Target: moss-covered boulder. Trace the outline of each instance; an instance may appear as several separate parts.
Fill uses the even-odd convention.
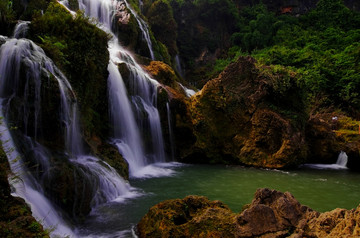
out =
[[[6,237],[45,237],[49,237],[48,233],[44,231],[43,226],[32,217],[31,211],[29,207],[24,200],[18,197],[13,197],[11,194],[11,190],[8,181],[8,175],[10,172],[9,163],[8,165],[7,157],[1,145],[0,146],[0,236],[5,238]]]
[[[339,209],[323,213],[319,213],[301,204],[288,192],[283,193],[278,191],[264,188],[265,189],[258,189],[251,204],[246,205],[241,213],[237,214],[233,213],[222,203],[218,201],[210,201],[204,197],[196,196],[188,196],[183,199],[168,200],[153,206],[137,225],[137,233],[140,238],[149,237],[180,237],[184,238],[191,237],[235,237],[239,238],[252,237],[268,238],[271,237],[311,237],[315,238],[328,237],[358,237],[360,234],[358,223],[360,216],[360,206],[356,209],[351,210]]]
[[[142,218],[137,227],[138,234],[140,238],[149,237],[233,237],[234,232],[236,227],[235,222],[235,216],[228,207],[219,201],[209,201],[207,198],[199,196],[189,196],[182,199],[169,200],[158,204],[152,207],[146,215]]]
[[[274,69],[256,65],[254,59],[240,57],[237,62],[231,64],[215,79],[208,82],[201,91],[191,98],[190,110],[196,138],[195,148],[200,151],[209,159],[205,162],[240,164],[263,167],[278,168],[293,166],[303,162],[306,156],[306,147],[304,130],[306,119],[305,107],[300,88],[293,73],[284,69]],[[188,158],[183,159],[188,162],[196,162],[196,158],[190,154]]]
[[[115,146],[111,144],[104,142],[102,142],[98,144],[96,151],[96,155],[100,158],[106,162],[117,171],[120,176],[127,180],[129,179],[129,166],[127,162],[119,152],[118,148]]]

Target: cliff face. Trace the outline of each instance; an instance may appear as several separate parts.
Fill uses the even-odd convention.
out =
[[[137,232],[140,237],[154,237],[158,235],[162,237],[272,237],[294,237],[358,237],[360,234],[360,230],[357,224],[360,218],[360,207],[352,210],[338,209],[320,214],[307,207],[302,205],[288,192],[284,193],[273,190],[265,189],[258,189],[251,204],[245,206],[243,211],[238,214],[232,213],[227,206],[218,201],[209,201],[207,198],[198,196],[189,196],[183,199],[168,200],[153,206],[141,220],[137,226]]]

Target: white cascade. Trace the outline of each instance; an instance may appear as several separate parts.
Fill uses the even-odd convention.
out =
[[[31,174],[27,172],[27,169],[20,155],[17,151],[10,133],[10,130],[5,120],[2,120],[0,127],[0,139],[2,143],[2,146],[7,155],[11,170],[13,175],[9,177],[9,183],[14,189],[13,196],[17,196],[22,198],[30,205],[33,216],[46,228],[54,231],[50,232],[52,236],[67,237],[65,236],[76,237],[68,224],[62,218],[49,200],[44,196],[40,186]],[[5,118],[2,112],[3,108],[0,104],[0,118]]]
[[[91,17],[97,18],[102,25],[102,29],[113,35],[112,39],[109,42],[110,61],[108,67],[109,75],[108,82],[110,113],[110,117],[114,130],[114,142],[123,156],[128,161],[130,176],[135,177],[157,176],[162,173],[154,168],[149,169],[149,164],[165,162],[165,157],[164,146],[159,114],[157,108],[157,90],[158,82],[150,77],[135,60],[130,53],[120,46],[116,37],[111,31],[112,27],[111,24],[118,2],[107,1],[103,0],[80,0],[80,8]],[[122,63],[129,69],[129,76],[127,80],[129,91],[126,90],[125,84],[117,66]],[[143,140],[144,134],[143,125],[148,125],[150,133],[151,141],[150,149],[145,144]],[[133,11],[131,7],[125,2],[128,8]],[[147,29],[145,24],[142,30]]]
[[[146,41],[150,54],[152,60],[155,60],[154,52],[153,51],[152,44],[149,32],[147,23],[141,18],[138,15],[129,4],[127,1],[128,0],[124,0],[125,3],[127,8],[128,8],[135,18],[142,32],[143,39]],[[141,10],[142,7],[142,2],[139,2],[139,6]]]
[[[166,103],[167,111],[168,126],[169,130],[169,140],[170,142],[171,158],[173,162],[175,159],[175,145],[174,141],[173,126],[171,118],[171,111],[170,107],[169,102]]]
[[[21,156],[18,152],[11,136],[9,127],[7,126],[6,117],[2,110],[9,111],[8,104],[15,95],[20,82],[19,72],[21,60],[27,64],[28,68],[24,99],[26,100],[29,83],[30,79],[35,79],[35,93],[40,93],[40,82],[39,78],[41,70],[50,70],[52,63],[45,55],[41,48],[30,41],[23,39],[19,40],[15,39],[9,39],[0,47],[0,74],[2,78],[0,82],[0,117],[4,118],[0,126],[2,145],[7,155],[12,172],[15,176],[9,179],[11,185],[15,188],[14,195],[24,198],[30,206],[34,217],[43,224],[45,228],[54,229],[51,235],[68,236],[66,235],[74,236],[71,229],[62,218],[50,201],[44,196],[40,185],[32,175],[28,171]],[[40,146],[34,143],[34,149],[38,156],[38,161],[45,170],[48,166],[48,160],[45,159]],[[38,119],[40,103],[40,96],[35,96],[35,126],[38,126]],[[24,107],[24,124],[26,125],[29,118],[29,111]],[[25,131],[27,130],[25,125]]]
[[[178,83],[180,86],[184,91],[187,97],[189,97],[193,96],[196,92],[195,90],[191,89],[188,88],[184,86],[180,83]]]
[[[347,154],[343,151],[341,151],[338,156],[338,158],[336,164],[337,165],[341,167],[347,168],[346,167],[348,161],[348,157]]]
[[[13,33],[13,37],[16,38],[22,38],[26,37],[27,32],[29,28],[30,21],[19,21],[16,25]]]
[[[185,75],[184,74],[183,70],[181,66],[181,63],[179,55],[177,54],[175,57],[175,66],[177,71],[180,75],[183,79]]]
[[[305,164],[301,166],[306,167],[307,167],[315,169],[324,169],[341,170],[348,169],[347,166],[348,158],[347,154],[343,151],[341,151],[338,156],[337,162],[334,164]]]
[[[122,196],[132,197],[135,193],[128,183],[125,182],[111,166],[95,157],[85,155],[82,143],[82,137],[80,131],[78,111],[75,97],[70,85],[66,78],[46,55],[42,49],[31,41],[26,39],[5,39],[6,42],[0,47],[0,73],[1,77],[0,84],[1,114],[3,109],[7,112],[20,109],[10,107],[11,100],[16,97],[22,97],[26,103],[31,93],[34,102],[29,106],[25,103],[20,110],[24,116],[23,120],[25,134],[23,136],[27,147],[27,151],[32,151],[43,171],[42,177],[46,177],[47,172],[51,166],[51,161],[44,148],[36,141],[37,133],[40,129],[41,125],[40,117],[41,93],[41,77],[45,75],[49,78],[53,78],[58,82],[60,94],[60,103],[61,107],[60,118],[64,125],[66,152],[70,157],[70,161],[82,171],[83,177],[91,183],[93,189],[92,206],[95,207],[106,202],[117,199]],[[16,151],[16,147],[12,140],[8,129],[4,125],[2,136],[3,143],[10,141],[6,149],[15,148],[15,152],[8,154],[9,162],[12,165],[13,173],[20,176],[22,184],[16,183],[15,185],[17,195],[22,197],[30,204],[35,217],[45,225],[45,227],[51,229],[55,227],[55,233],[65,237],[65,234],[72,235],[72,231],[66,225],[57,211],[43,194],[42,187],[34,177],[30,173],[24,164],[25,162]],[[25,82],[21,82],[25,79],[20,77],[20,71],[22,63],[26,65]],[[34,124],[35,132],[28,132],[27,126],[30,122]],[[23,94],[21,94],[19,88],[21,84],[25,84]],[[29,113],[32,109],[35,113]]]

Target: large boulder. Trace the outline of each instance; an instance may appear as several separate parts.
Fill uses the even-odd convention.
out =
[[[360,207],[352,210],[338,209],[320,214],[308,207],[301,205],[289,192],[283,193],[278,191],[266,189],[258,189],[251,204],[245,206],[243,211],[238,214],[232,213],[227,206],[218,201],[210,201],[204,197],[196,196],[189,196],[182,199],[167,200],[152,207],[149,211],[140,221],[137,226],[137,233],[140,238],[149,237],[236,237],[260,237],[264,238],[281,237],[291,237],[295,238],[306,237],[358,237],[360,233],[358,224],[360,217]]]
[[[294,74],[285,70],[277,72],[268,67],[257,66],[255,60],[249,57],[240,57],[237,62],[231,64],[215,79],[208,82],[201,91],[191,98],[190,112],[196,137],[195,150],[198,154],[200,150],[209,159],[205,162],[241,164],[263,167],[278,168],[293,166],[303,162],[306,155],[306,148],[304,128],[306,119],[302,91],[298,85]],[[191,153],[182,159],[187,162],[198,162]]]

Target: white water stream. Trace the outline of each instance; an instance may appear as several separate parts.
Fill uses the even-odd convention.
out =
[[[338,156],[337,161],[335,164],[305,164],[302,166],[317,169],[326,169],[341,170],[348,169],[346,165],[347,165],[348,159],[348,158],[347,154],[343,151],[341,151]]]
[[[108,67],[109,75],[108,82],[110,113],[110,117],[113,127],[113,141],[129,164],[130,177],[146,177],[166,175],[168,172],[162,168],[155,165],[166,161],[162,131],[160,121],[159,113],[157,109],[157,90],[158,82],[150,77],[135,60],[131,54],[120,45],[115,35],[111,31],[112,27],[112,23],[116,13],[116,7],[119,1],[101,0],[80,0],[80,8],[89,16],[95,18],[102,24],[102,29],[112,35],[112,39],[109,42],[110,61]],[[151,42],[149,35],[147,26],[126,1],[124,1],[127,7],[138,21],[141,30],[147,40],[150,52],[152,52]],[[118,67],[120,64],[124,64],[128,70],[129,74],[127,79],[128,91],[125,86],[124,79],[120,73]],[[145,146],[144,139],[147,135],[150,139]]]
[[[9,179],[15,190],[14,194],[24,198],[30,206],[35,217],[48,229],[54,229],[52,235],[58,235],[62,237],[68,235],[76,237],[72,230],[61,217],[56,208],[45,196],[41,183],[52,165],[50,157],[42,146],[36,142],[37,134],[41,127],[40,115],[41,107],[41,77],[52,77],[57,81],[59,88],[61,111],[60,118],[64,125],[65,143],[66,151],[71,162],[82,171],[83,177],[89,181],[92,186],[93,194],[91,205],[94,208],[101,204],[114,200],[121,201],[121,197],[136,197],[138,194],[111,166],[95,157],[87,155],[84,152],[79,123],[79,119],[76,99],[69,83],[65,77],[45,54],[42,49],[29,40],[23,39],[4,39],[7,41],[0,47],[0,71],[1,79],[0,84],[1,112],[0,116],[5,118],[1,126],[1,139],[13,173],[17,179]],[[30,146],[30,151],[34,152],[38,164],[42,169],[44,175],[36,174],[37,179],[29,172],[22,155],[17,150],[10,133],[6,121],[7,113],[20,109],[23,113],[24,138]],[[24,102],[22,108],[11,108],[10,103],[16,97],[23,98]],[[25,64],[26,70],[25,78],[20,73]],[[20,88],[21,84],[26,85],[22,96]],[[28,126],[34,128],[35,132],[28,132]],[[30,97],[34,96],[33,103]],[[4,117],[3,110],[6,112]]]

